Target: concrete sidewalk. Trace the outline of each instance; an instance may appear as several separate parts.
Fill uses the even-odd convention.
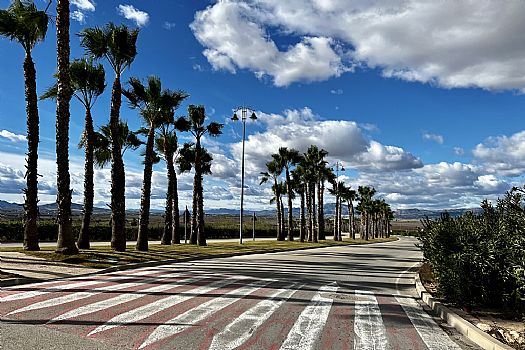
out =
[[[42,280],[70,277],[97,272],[101,270],[78,265],[59,262],[50,261],[40,258],[32,256],[19,252],[4,252],[0,251],[0,271],[19,276],[20,278]]]

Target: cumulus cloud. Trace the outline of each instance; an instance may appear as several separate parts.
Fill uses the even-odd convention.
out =
[[[134,21],[138,27],[142,27],[146,25],[149,21],[149,14],[146,12],[139,10],[132,5],[126,5],[120,4],[117,9],[118,13],[126,18],[126,19]]]
[[[336,77],[351,69],[345,63],[339,52],[341,50],[336,40],[322,35],[303,36],[296,44],[281,50],[271,38],[267,36],[265,26],[258,14],[251,5],[243,2],[221,1],[203,11],[197,12],[191,27],[198,41],[207,48],[202,52],[215,70],[220,69],[235,73],[237,68],[251,70],[260,78],[271,75],[276,86],[286,86],[294,82],[306,82],[321,81],[331,77]]]
[[[483,143],[478,144],[473,150],[473,154],[477,161],[484,165],[488,171],[508,176],[516,176],[525,173],[525,131],[521,131],[510,136],[503,135],[489,138]]]
[[[221,0],[197,13],[191,27],[196,37],[205,48],[204,54],[215,69],[224,69],[234,73],[237,68],[250,70],[259,76],[270,75],[276,85],[281,86],[300,81],[317,81],[340,75],[352,69],[356,64],[379,69],[384,76],[439,85],[446,88],[475,87],[492,90],[509,89],[523,89],[525,85],[525,45],[520,35],[525,29],[522,19],[525,14],[525,3],[517,1],[495,2],[491,0],[450,2],[445,6],[440,2],[413,0],[354,2],[339,0],[295,0],[291,1],[271,0]],[[279,49],[278,36],[285,36],[287,42],[296,43]]]
[[[22,142],[26,141],[26,135],[16,134],[5,129],[0,131],[0,137],[6,138],[7,139],[13,142]]]
[[[74,6],[78,9],[72,11],[70,15],[72,19],[77,21],[82,24],[85,24],[86,12],[94,12],[95,10],[95,5],[93,1],[91,0],[72,0],[70,4]]]
[[[463,156],[465,153],[464,149],[461,147],[454,147],[454,153],[459,156]]]
[[[439,144],[443,144],[444,142],[444,138],[442,135],[425,132],[425,133],[422,134],[423,139],[426,140],[433,141]]]

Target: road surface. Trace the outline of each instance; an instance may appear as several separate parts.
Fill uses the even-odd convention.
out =
[[[282,349],[472,349],[476,347],[458,335],[441,327],[423,310],[415,296],[413,284],[414,268],[421,258],[421,253],[414,245],[415,239],[402,237],[401,241],[359,246],[333,247],[283,253],[263,254],[174,264],[2,289],[0,293],[0,342],[2,350],[17,349]]]

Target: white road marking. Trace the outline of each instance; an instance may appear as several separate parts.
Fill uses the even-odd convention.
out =
[[[462,349],[455,343],[449,337],[422,308],[413,298],[396,297],[397,302],[400,304],[423,341],[429,349],[436,350],[447,350],[449,349],[458,350]]]
[[[106,322],[105,324],[98,327],[89,333],[88,336],[94,335],[94,334],[127,324],[139,321],[173,306],[193,298],[198,295],[207,293],[215,289],[220,288],[233,283],[243,278],[238,278],[236,279],[222,279],[186,292],[184,292],[189,294],[179,294],[165,298],[159,299],[153,302],[138,308],[119,315]]]
[[[212,314],[232,304],[247,295],[252,293],[257,290],[272,282],[274,280],[259,280],[248,285],[231,291],[220,297],[212,299],[194,308],[189,310],[166,322],[155,329],[139,348],[140,349],[159,341],[179,333],[185,330],[206,318]]]
[[[266,299],[258,303],[253,307],[249,309],[239,316],[233,322],[226,326],[224,330],[214,336],[214,337],[208,350],[220,350],[235,349],[243,344],[253,335],[255,330],[261,325],[288,299],[298,290],[292,288],[296,285],[295,283],[285,288],[279,289]],[[249,325],[248,329],[246,326],[247,322]]]
[[[184,278],[186,279],[179,280],[174,283],[168,283],[140,290],[140,294],[136,294],[128,293],[83,306],[58,316],[48,322],[51,323],[67,319],[73,318],[107,309],[112,307],[138,299],[144,297],[149,294],[162,292],[179,286],[186,285],[201,280],[201,278]],[[169,278],[181,275],[177,273],[178,274],[167,275],[163,277]],[[142,282],[147,284],[147,281]]]
[[[358,298],[355,303],[355,308],[354,331],[355,336],[354,345],[354,349],[359,350],[383,350],[388,349],[388,343],[386,333],[386,329],[384,325],[376,297],[371,292],[355,290],[355,293]]]
[[[339,287],[335,281],[320,288],[316,295],[312,299],[310,303],[302,312],[290,331],[286,339],[280,349],[312,349],[315,342],[323,329],[328,317],[334,299],[323,296],[324,293],[336,293]]]
[[[162,280],[166,278],[176,277],[182,275],[180,273],[170,274],[166,274],[146,279],[139,282],[129,282],[96,288],[83,292],[78,292],[58,297],[53,298],[36,303],[27,306],[13,311],[8,314],[9,315],[50,307],[56,306],[83,299],[108,291],[114,291],[141,286],[145,284]]]

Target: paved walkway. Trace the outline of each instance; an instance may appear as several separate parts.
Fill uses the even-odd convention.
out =
[[[0,271],[16,275],[25,278],[39,279],[44,280],[57,278],[72,277],[84,274],[92,273],[100,270],[77,265],[51,261],[17,252],[0,252]]]

